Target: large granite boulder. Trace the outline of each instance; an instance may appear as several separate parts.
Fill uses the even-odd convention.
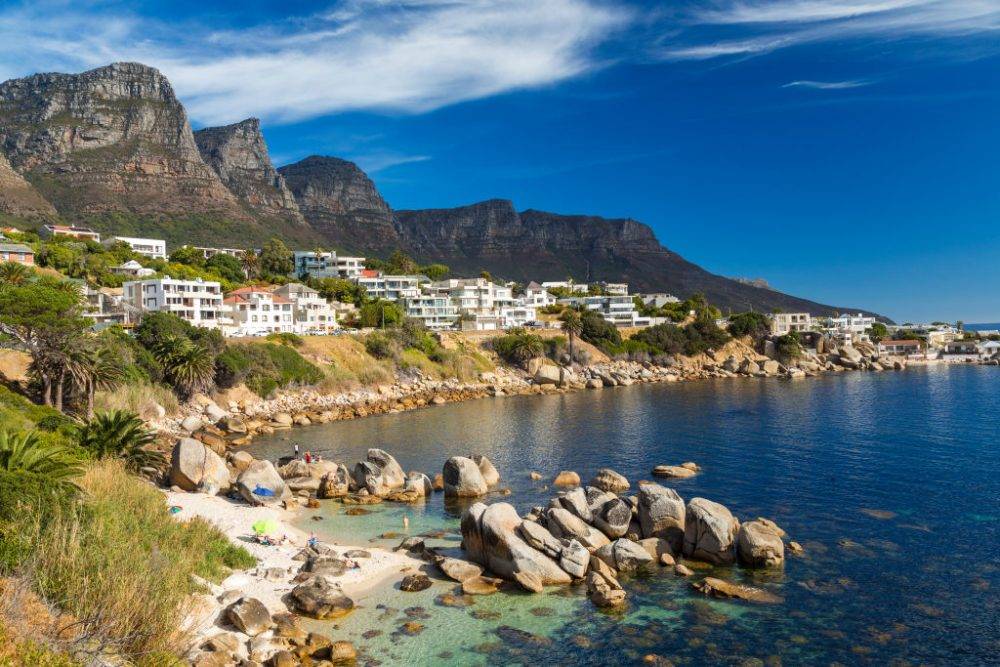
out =
[[[613,498],[602,505],[594,514],[593,524],[607,536],[612,539],[622,537],[627,533],[632,517],[632,507],[630,503],[620,498]]]
[[[604,468],[599,470],[595,477],[591,480],[590,485],[607,492],[618,493],[624,492],[630,488],[630,484],[627,478],[615,471],[609,468]]]
[[[604,491],[596,487],[588,486],[585,490],[587,499],[588,507],[595,516],[598,511],[605,503],[618,497],[617,495],[611,492]]]
[[[256,598],[243,597],[226,609],[226,618],[238,630],[246,635],[255,636],[268,630],[274,625],[271,615],[265,605]]]
[[[323,620],[341,617],[351,612],[354,608],[354,602],[324,576],[316,576],[295,587],[289,594],[291,605],[297,613],[316,619]]]
[[[773,522],[759,519],[742,524],[739,529],[737,540],[737,550],[739,561],[745,565],[752,567],[776,567],[782,565],[784,561],[784,546],[781,536]]]
[[[414,471],[407,474],[404,486],[404,491],[415,493],[418,497],[427,497],[433,495],[433,489],[432,482],[426,474]]]
[[[455,456],[448,459],[444,465],[442,473],[444,484],[445,495],[451,497],[477,497],[487,494],[488,486],[479,467],[473,460],[466,457]]]
[[[599,608],[616,609],[625,605],[626,599],[626,594],[617,579],[607,574],[591,570],[587,576],[587,585],[588,595],[593,604]]]
[[[491,461],[486,456],[477,454],[470,458],[476,463],[487,486],[492,487],[500,483],[501,478],[499,473]]]
[[[395,487],[391,486],[381,467],[372,461],[365,460],[356,463],[353,473],[353,477],[356,488],[367,490],[369,494],[382,498],[386,497],[393,491]]]
[[[562,541],[554,536],[549,530],[537,522],[531,521],[523,521],[518,528],[518,534],[527,544],[554,559],[558,558],[562,555],[563,546]]]
[[[703,498],[694,498],[687,505],[684,528],[684,556],[717,564],[731,564],[735,560],[734,547],[739,525],[738,521],[725,506]]]
[[[542,364],[534,374],[533,379],[534,383],[540,385],[560,385],[562,381],[562,371],[560,367],[550,364]]]
[[[564,539],[576,539],[587,548],[596,548],[608,543],[608,539],[605,535],[570,512],[560,507],[548,509],[546,513],[547,527],[554,536]]]
[[[406,477],[404,471],[394,457],[383,450],[375,448],[370,448],[367,452],[367,460],[377,466],[381,469],[384,483],[390,490],[404,487]]]
[[[588,503],[586,493],[583,488],[578,487],[558,497],[561,506],[585,522],[590,523],[593,521],[593,514]]]
[[[532,590],[539,581],[542,585],[568,583],[572,579],[556,561],[528,545],[517,533],[522,521],[512,505],[505,503],[498,503],[488,506],[478,502],[463,514],[461,525],[464,546],[470,559],[483,565],[491,572],[508,580],[529,582]]]
[[[675,490],[655,483],[640,484],[637,500],[638,517],[643,537],[660,537],[669,541],[679,551],[683,543],[685,520],[685,503]]]
[[[337,464],[335,470],[326,473],[320,480],[320,484],[317,492],[318,498],[336,498],[346,496],[350,491],[351,476],[347,467],[341,464]]]
[[[171,484],[189,492],[201,492],[213,495],[229,489],[231,485],[229,472],[223,459],[200,441],[190,438],[181,438],[172,451],[169,479]]]
[[[291,492],[270,461],[262,460],[255,460],[238,476],[236,485],[239,493],[246,501],[252,504],[275,504],[292,496]]]
[[[575,540],[569,540],[564,542],[559,558],[559,564],[561,568],[576,579],[580,579],[584,577],[588,569],[590,557],[590,552],[581,544]]]
[[[619,572],[633,572],[652,563],[654,559],[642,545],[624,538],[620,538],[594,551],[594,555],[605,563]]]

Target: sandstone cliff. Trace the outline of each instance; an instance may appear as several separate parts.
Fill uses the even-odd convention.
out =
[[[332,157],[312,156],[299,162],[279,168],[279,172],[285,179],[309,225],[326,238],[334,247],[363,252],[388,254],[402,243],[392,223],[392,212],[370,178],[352,162]]]
[[[0,83],[0,147],[11,163],[65,217],[112,211],[154,215],[212,211],[240,220],[250,216],[199,155],[184,109],[166,78],[155,69],[135,63],[117,63],[79,74],[40,74]]]
[[[227,187],[255,212],[267,216],[287,217],[301,224],[305,223],[295,199],[271,161],[258,119],[251,118],[228,126],[205,128],[194,133],[194,138],[203,160],[212,168]]]
[[[40,195],[35,188],[13,169],[5,157],[0,152],[0,212],[16,216],[30,217],[45,216],[54,216],[56,212],[53,206]]]

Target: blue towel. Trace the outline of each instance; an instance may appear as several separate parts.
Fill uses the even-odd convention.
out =
[[[253,494],[258,496],[271,497],[275,496],[275,492],[272,490],[259,485],[254,488]]]

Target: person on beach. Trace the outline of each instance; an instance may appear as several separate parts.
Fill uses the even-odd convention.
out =
[[[314,533],[310,533],[309,537],[307,541],[307,545],[312,548],[316,548],[318,541]]]
[[[403,528],[408,531],[409,527],[409,517],[404,515],[403,520]]]
[[[310,451],[307,450],[305,453],[304,459],[307,464],[311,463],[312,461],[312,457]]]
[[[297,460],[299,456],[299,447],[298,443],[294,443],[294,456]]]

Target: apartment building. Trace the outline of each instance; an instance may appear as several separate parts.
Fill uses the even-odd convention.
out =
[[[291,302],[296,333],[317,335],[328,334],[339,328],[336,308],[319,294],[317,290],[300,283],[290,283],[275,290],[274,294]]]
[[[92,229],[85,227],[70,225],[52,225],[48,224],[39,229],[39,235],[43,238],[50,238],[58,236],[70,237],[80,240],[91,240],[100,244],[101,238],[99,233]]]
[[[636,309],[632,297],[628,296],[597,296],[575,297],[559,300],[560,303],[597,312],[614,325],[620,327],[643,327],[651,325],[651,318],[640,315]]]
[[[253,336],[271,333],[294,333],[296,329],[294,318],[293,304],[290,299],[260,288],[246,287],[231,291],[225,298],[224,304],[228,307],[233,327],[233,335],[242,336]]]
[[[364,267],[365,257],[358,257],[340,256],[334,252],[294,251],[295,274],[301,279],[307,275],[316,278],[335,278],[356,279],[361,277]]]
[[[787,334],[791,332],[802,332],[812,330],[812,316],[808,313],[776,313],[772,315],[772,334],[779,336]]]
[[[603,282],[596,285],[601,288],[606,294],[614,296],[627,296],[629,293],[627,283],[611,283]]]
[[[500,308],[500,326],[505,329],[519,327],[524,327],[537,322],[537,311],[535,307],[528,305],[512,305]]]
[[[108,240],[111,242],[118,241],[125,243],[130,246],[133,251],[144,256],[156,259],[167,259],[166,244],[165,240],[131,237],[115,236]]]
[[[206,260],[217,254],[225,254],[239,259],[246,250],[238,248],[227,248],[205,247],[191,246],[196,250],[201,251]]]
[[[122,275],[126,275],[132,277],[146,277],[154,275],[156,271],[150,268],[144,267],[135,260],[130,260],[122,264],[111,268],[111,272]]]
[[[0,242],[0,263],[5,262],[12,262],[29,266],[34,266],[34,251],[28,246],[23,244],[15,243]]]
[[[497,314],[498,309],[515,304],[512,288],[493,283],[483,278],[475,279],[451,279],[428,284],[425,289],[427,293],[432,295],[449,296],[461,314],[470,314],[486,316]]]
[[[123,286],[123,301],[143,312],[171,312],[195,326],[220,329],[231,324],[227,307],[223,302],[223,294],[220,284],[214,281],[192,280],[181,280],[169,278],[159,278],[126,282]]]
[[[589,286],[584,283],[576,283],[571,280],[565,281],[545,281],[540,285],[547,290],[556,289],[563,289],[573,294],[587,294],[589,290]]]
[[[458,308],[452,302],[449,296],[433,295],[423,295],[418,292],[415,296],[406,298],[403,302],[405,316],[419,320],[428,328],[438,330],[451,328],[459,318]]]
[[[880,355],[887,356],[900,356],[909,357],[916,356],[921,354],[921,343],[919,340],[910,339],[906,340],[883,340],[878,344],[878,348]]]
[[[358,284],[364,287],[369,296],[374,299],[384,299],[392,301],[401,301],[405,299],[413,299],[421,296],[420,284],[428,282],[427,277],[412,275],[383,275],[376,272],[365,271],[357,279]]]
[[[524,295],[521,299],[525,306],[537,309],[556,304],[557,299],[544,288],[536,282],[532,281],[526,286]]]

